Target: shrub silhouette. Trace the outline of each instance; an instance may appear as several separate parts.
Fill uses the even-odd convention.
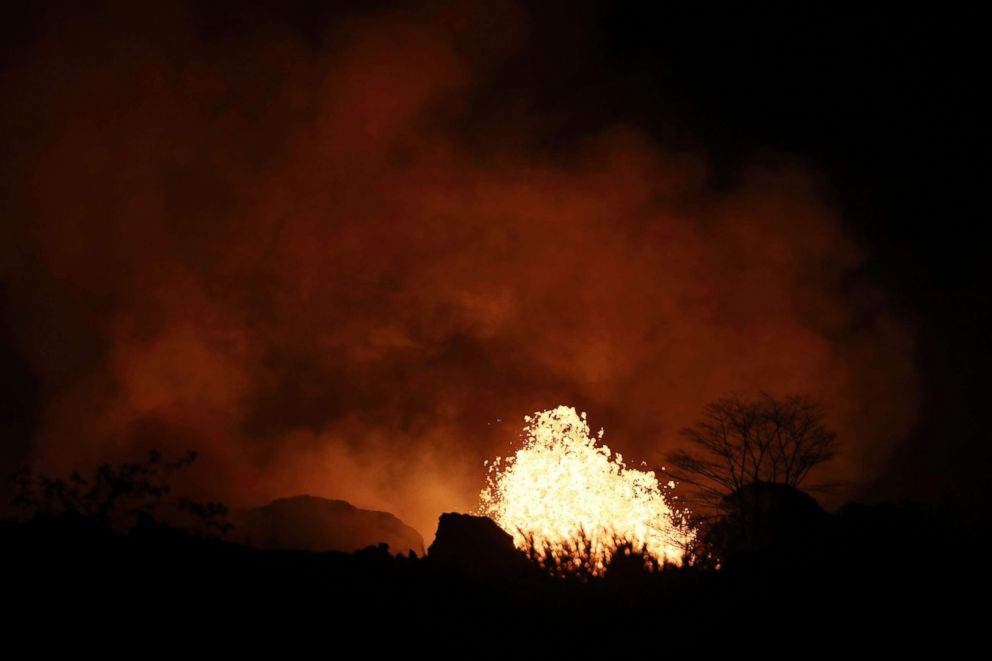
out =
[[[11,504],[38,517],[60,517],[71,513],[79,515],[111,528],[128,528],[136,522],[139,516],[153,517],[169,510],[187,515],[195,521],[194,530],[201,526],[207,531],[225,534],[232,526],[227,522],[228,508],[221,502],[201,502],[184,497],[172,498],[170,480],[175,473],[193,463],[198,455],[191,451],[173,461],[165,461],[158,451],[152,450],[144,462],[127,462],[113,466],[107,463],[101,464],[89,476],[74,472],[67,478],[40,474],[25,466],[9,476],[16,489]]]
[[[659,570],[664,566],[652,556],[644,545],[615,534],[607,545],[610,550],[609,556],[601,566],[597,566],[593,551],[593,540],[586,530],[581,529],[573,539],[562,542],[561,547],[557,552],[548,544],[538,542],[532,533],[520,531],[525,541],[525,554],[548,574],[556,578],[571,582],[585,583],[600,578],[622,574],[626,576],[637,573],[652,572]]]

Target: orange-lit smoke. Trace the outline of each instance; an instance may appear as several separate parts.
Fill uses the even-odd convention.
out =
[[[861,274],[866,257],[831,206],[828,186],[800,163],[768,159],[739,170],[730,186],[713,189],[702,154],[661,149],[633,126],[605,126],[555,150],[532,148],[527,129],[476,112],[480,90],[500,89],[493,73],[505,52],[459,41],[474,19],[410,10],[334,22],[317,42],[278,24],[205,34],[194,10],[138,16],[124,5],[111,12],[75,9],[80,15],[46,22],[5,61],[2,158],[5,232],[0,261],[16,342],[39,380],[43,422],[30,443],[35,460],[52,469],[91,464],[146,449],[200,450],[194,486],[237,507],[303,491],[393,512],[422,531],[428,544],[441,511],[473,509],[487,457],[509,454],[517,430],[500,419],[570,401],[612,431],[614,449],[655,464],[707,402],[729,391],[808,392],[824,401],[844,446],[832,475],[855,483],[871,476],[913,424],[917,397],[913,334],[881,290]],[[527,38],[521,22],[511,14],[487,43],[513,44]]]

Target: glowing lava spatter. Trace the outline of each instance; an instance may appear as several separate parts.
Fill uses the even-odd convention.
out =
[[[564,567],[578,568],[585,562],[593,575],[603,573],[620,540],[627,540],[657,562],[681,563],[684,548],[694,537],[694,531],[669,505],[654,473],[626,468],[622,457],[591,437],[585,413],[579,415],[573,407],[560,406],[526,417],[524,446],[512,457],[498,458],[490,464],[486,487],[481,493],[479,510],[512,535],[518,548],[548,554]],[[667,489],[676,486],[669,481]]]

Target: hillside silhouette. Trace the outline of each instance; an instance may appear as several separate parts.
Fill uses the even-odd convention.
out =
[[[361,509],[343,500],[333,500],[306,495],[278,499],[266,505],[237,513],[233,518],[232,538],[251,546],[266,549],[292,549],[312,551],[341,551],[350,552],[385,542],[394,552],[405,553],[410,551],[419,556],[424,556],[424,544],[421,534],[390,513]]]

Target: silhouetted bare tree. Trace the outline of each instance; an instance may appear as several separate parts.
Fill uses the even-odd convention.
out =
[[[707,405],[702,419],[680,432],[689,442],[689,447],[669,454],[666,472],[676,480],[693,487],[690,498],[703,507],[726,509],[728,498],[750,485],[763,482],[781,484],[797,488],[805,481],[812,469],[835,456],[838,452],[836,435],[824,426],[822,408],[807,396],[799,395],[779,399],[763,392],[758,398],[749,399],[736,395],[722,398]]]

